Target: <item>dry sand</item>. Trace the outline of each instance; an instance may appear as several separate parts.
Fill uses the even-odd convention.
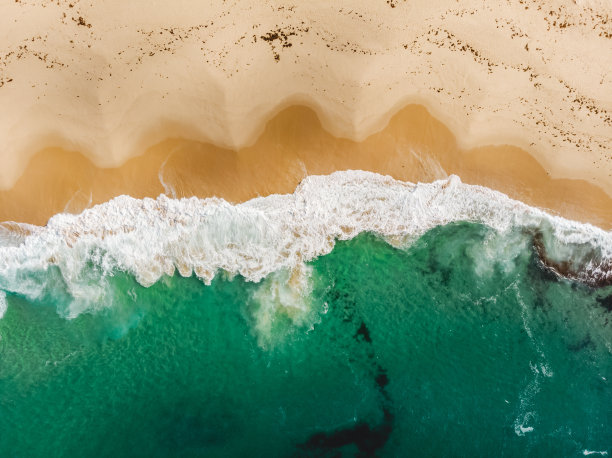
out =
[[[455,172],[466,182],[486,185],[537,206],[548,208],[565,216],[611,228],[612,222],[612,5],[607,1],[446,1],[360,0],[290,4],[283,2],[105,1],[18,0],[0,4],[0,189],[0,219],[41,223],[58,211],[76,211],[124,192],[137,197],[154,196],[162,192],[202,196],[217,195],[236,201],[273,192],[290,192],[304,175],[354,168],[376,171],[402,179],[427,181]]]

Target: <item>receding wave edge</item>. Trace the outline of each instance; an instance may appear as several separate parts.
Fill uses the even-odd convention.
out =
[[[558,274],[595,286],[612,284],[612,233],[590,225],[571,221],[511,199],[502,193],[484,187],[465,184],[456,176],[430,183],[411,184],[365,171],[344,171],[325,176],[310,176],[304,179],[293,194],[268,196],[233,205],[219,198],[196,198],[172,199],[164,195],[140,200],[127,196],[120,196],[76,215],[59,214],[50,219],[46,227],[12,224],[0,228],[0,291],[34,298],[49,288],[49,282],[61,281],[78,306],[68,314],[74,316],[101,300],[105,293],[105,279],[117,271],[130,272],[142,286],[150,286],[164,275],[173,275],[176,270],[183,276],[194,275],[209,284],[219,270],[241,275],[248,280],[257,282],[271,273],[283,269],[293,269],[332,250],[336,240],[350,239],[363,232],[374,232],[396,246],[406,245],[430,229],[457,221],[469,221],[485,224],[500,233],[519,230],[531,236],[537,253],[545,266]],[[58,272],[55,277],[46,274],[51,269]],[[0,312],[6,308],[3,293]]]

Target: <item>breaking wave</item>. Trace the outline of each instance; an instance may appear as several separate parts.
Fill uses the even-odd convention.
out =
[[[208,285],[219,271],[242,275],[246,280],[257,282],[273,272],[300,269],[303,263],[330,252],[336,241],[350,239],[363,232],[377,233],[395,246],[406,246],[431,228],[458,221],[470,221],[485,224],[503,235],[518,231],[529,238],[543,265],[557,274],[595,286],[612,284],[612,232],[551,215],[484,187],[463,184],[457,176],[427,184],[413,184],[364,171],[344,171],[325,176],[306,177],[293,194],[268,196],[233,205],[219,198],[173,199],[161,194],[157,199],[121,196],[76,215],[58,214],[44,227],[8,223],[0,226],[0,290],[32,298],[51,293],[61,286],[73,299],[65,315],[72,318],[83,311],[110,304],[102,300],[107,294],[107,278],[118,271],[129,272],[142,286],[150,286],[164,275],[173,275],[176,270],[183,276],[195,275]],[[5,309],[4,294],[0,299],[0,313]]]

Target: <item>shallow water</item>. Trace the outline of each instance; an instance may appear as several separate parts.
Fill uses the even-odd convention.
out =
[[[107,278],[105,306],[68,320],[64,316],[72,297],[58,286],[62,277],[52,268],[44,273],[57,283],[35,299],[9,292],[6,311],[0,325],[0,456],[278,456],[433,455],[574,456],[592,452],[612,452],[612,364],[611,289],[594,289],[555,276],[539,263],[528,235],[518,230],[502,234],[480,224],[454,223],[430,230],[408,247],[398,250],[370,233],[336,244],[333,251],[291,272],[277,271],[256,284],[239,276],[217,275],[208,287],[194,277],[166,276],[149,288],[141,287],[130,274],[118,272]]]

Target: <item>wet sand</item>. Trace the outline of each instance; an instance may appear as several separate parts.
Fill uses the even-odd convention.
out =
[[[275,193],[290,193],[307,174],[328,174],[338,170],[361,169],[389,175],[400,180],[429,182],[455,173],[466,183],[483,185],[503,192],[511,197],[571,219],[594,224],[605,229],[612,229],[612,198],[597,186],[584,180],[553,179],[531,154],[517,147],[506,145],[487,146],[462,150],[452,132],[420,105],[408,105],[393,116],[387,126],[360,142],[333,136],[322,125],[315,111],[305,106],[292,106],[284,109],[272,118],[252,145],[234,150],[196,141],[174,138],[165,140],[116,168],[98,168],[79,152],[53,148],[45,149],[34,156],[12,189],[0,192],[0,221],[14,221],[42,225],[54,214],[66,211],[74,213],[122,194],[139,198],[156,196],[162,193],[178,197],[203,197],[218,196],[234,203]]]

